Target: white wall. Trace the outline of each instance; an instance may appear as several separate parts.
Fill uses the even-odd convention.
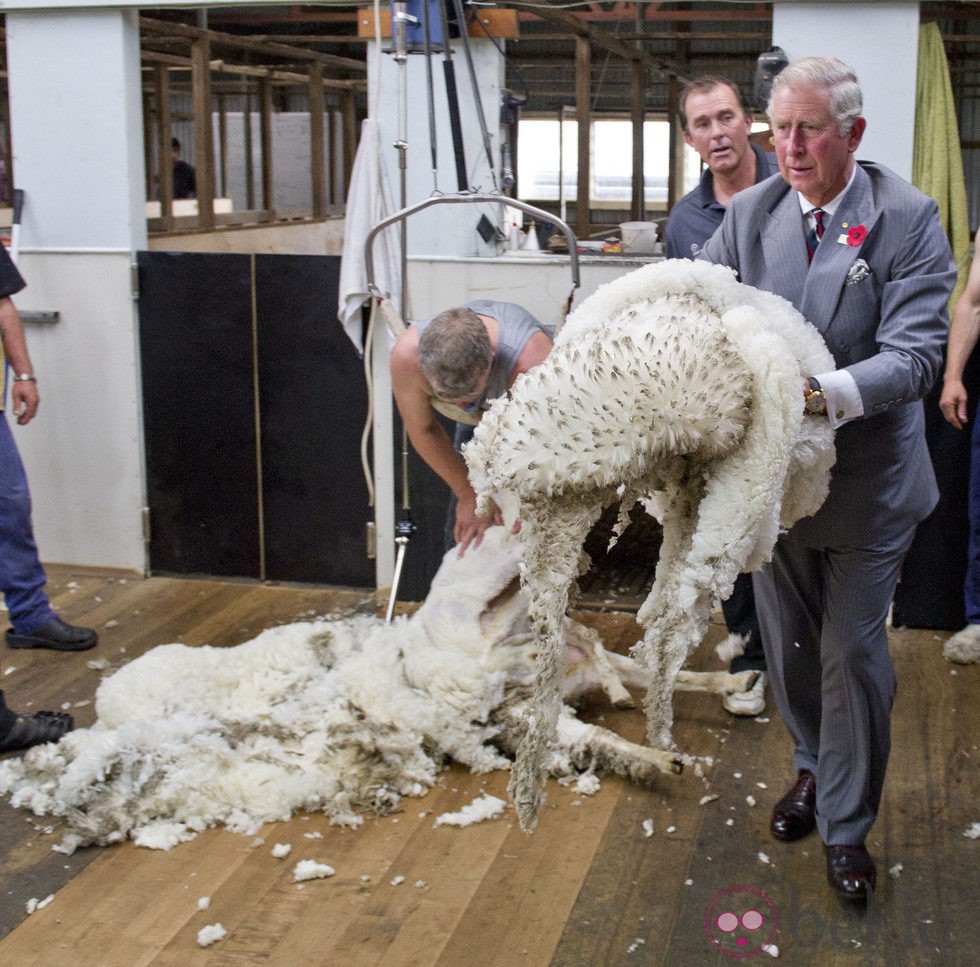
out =
[[[430,144],[425,57],[418,54],[408,55],[405,69],[405,128],[402,124],[399,69],[390,53],[378,53],[376,42],[368,42],[369,98],[379,97],[377,111],[383,160],[389,179],[394,207],[403,208],[400,183],[399,154],[394,145],[400,134],[405,133],[407,168],[404,206],[412,205],[432,196],[434,187],[447,194],[457,193],[458,187],[441,53],[433,55],[433,95],[436,123],[437,175],[434,179]],[[502,220],[500,205],[437,205],[407,219],[408,253],[471,256],[496,254],[497,248],[484,242],[475,229],[482,213],[498,226]],[[494,186],[466,60],[457,41],[451,41],[460,113],[468,188],[492,192]],[[500,144],[499,127],[500,91],[504,83],[504,59],[490,40],[468,39],[478,81],[478,91],[486,121],[495,171],[500,171]]]
[[[264,225],[251,225],[211,232],[193,232],[156,235],[148,241],[148,250],[153,251],[240,253],[322,255],[342,255],[345,220],[341,216],[318,221],[297,222],[272,226]]]
[[[864,98],[864,112],[868,125],[857,155],[859,159],[883,163],[906,179],[911,180],[914,127],[919,15],[919,4],[910,0],[876,0],[872,2],[806,2],[802,0],[776,0],[773,7],[772,42],[782,48],[791,61],[810,56],[832,56],[844,61],[856,71]]]
[[[278,112],[271,115],[272,144],[273,208],[310,208],[312,203],[310,117],[309,112]],[[247,209],[248,196],[246,174],[245,129],[243,112],[230,111],[225,113],[228,180],[225,189],[226,196],[232,198],[236,212]],[[324,113],[325,148],[324,177],[327,185],[342,185],[343,171],[343,139],[339,112]],[[262,208],[261,118],[257,112],[251,112],[251,124],[253,204],[255,208]],[[213,120],[215,146],[219,144],[219,116],[215,114]]]
[[[142,511],[145,493],[135,312],[129,278],[133,251],[146,245],[137,11],[7,12],[6,32],[15,186],[26,191],[19,265],[29,287],[14,299],[20,309],[59,310],[60,322],[26,328],[42,400],[39,414],[29,426],[14,430],[28,473],[33,498],[35,534],[43,560],[143,570]]]
[[[412,288],[415,317],[422,319],[449,306],[476,299],[494,299],[518,303],[526,308],[544,325],[555,328],[563,322],[564,307],[573,287],[570,264],[567,256],[528,255],[460,259],[418,256],[408,259],[408,278]],[[574,290],[572,310],[600,287],[652,260],[593,256],[579,259],[580,286]]]
[[[10,423],[27,470],[32,495],[35,536],[43,561],[143,570],[142,511],[144,497],[139,382],[132,300],[115,296],[129,291],[131,257],[125,254],[24,255],[19,267],[30,285],[14,299],[19,309],[59,310],[61,320],[52,324],[24,324],[42,400],[38,415],[26,428]]]

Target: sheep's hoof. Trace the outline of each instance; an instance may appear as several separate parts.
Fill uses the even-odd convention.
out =
[[[724,695],[728,695],[748,691],[755,685],[761,673],[759,670],[751,669],[737,673],[730,673],[723,692]]]
[[[671,761],[671,772],[677,775],[683,774],[684,766],[684,760],[676,758]]]

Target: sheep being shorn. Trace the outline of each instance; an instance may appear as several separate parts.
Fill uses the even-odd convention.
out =
[[[512,771],[510,792],[525,830],[533,828],[542,798],[541,788],[561,709],[562,623],[571,583],[583,568],[582,543],[606,505],[620,500],[622,527],[635,500],[657,496],[664,530],[654,585],[637,616],[645,633],[632,652],[652,676],[647,698],[648,739],[655,748],[671,749],[672,696],[680,666],[704,636],[715,596],[727,597],[739,572],[756,568],[770,557],[779,530],[816,511],[826,497],[834,457],[833,432],[825,419],[803,418],[802,377],[836,368],[820,334],[784,299],[737,283],[731,269],[678,259],[648,265],[600,288],[569,317],[548,359],[517,380],[509,397],[498,399],[484,417],[464,454],[483,509],[492,494],[511,492],[519,499],[523,547],[521,574],[530,595],[529,612],[538,645],[538,670],[527,730]]]
[[[387,623],[371,614],[304,622],[269,629],[251,641],[229,648],[160,645],[103,680],[96,695],[96,724],[0,764],[0,792],[10,795],[10,804],[65,819],[64,852],[89,843],[107,844],[130,838],[143,847],[169,848],[216,824],[250,835],[264,822],[286,819],[296,810],[321,810],[337,824],[358,825],[365,811],[391,812],[405,796],[421,796],[433,785],[448,756],[478,773],[508,767],[526,728],[535,673],[533,640],[518,576],[520,544],[507,528],[493,527],[461,560],[453,550],[446,555],[425,602],[413,616]],[[679,769],[678,755],[630,742],[605,728],[578,720],[572,708],[563,704],[546,770],[559,778],[612,771],[639,782]],[[619,706],[631,700],[624,685],[647,687],[649,678],[629,657],[606,653],[596,632],[566,617],[564,637],[569,655],[564,697],[570,703],[587,693],[605,689]],[[747,673],[727,678],[722,687],[745,689]]]

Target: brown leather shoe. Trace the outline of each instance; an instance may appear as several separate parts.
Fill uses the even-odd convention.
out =
[[[775,839],[785,842],[791,842],[801,839],[815,828],[816,777],[809,769],[801,769],[795,783],[773,809],[770,827],[771,833]]]
[[[876,886],[876,866],[864,845],[831,845],[825,847],[827,866],[827,880],[832,889],[842,898],[848,900],[865,900],[869,892],[873,892]]]

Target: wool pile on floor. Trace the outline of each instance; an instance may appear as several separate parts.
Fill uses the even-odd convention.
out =
[[[65,819],[67,829],[58,848],[68,853],[88,843],[109,844],[129,837],[142,846],[167,849],[214,825],[251,835],[265,822],[287,819],[298,810],[322,810],[337,824],[359,826],[366,811],[391,812],[405,796],[424,796],[449,758],[480,772],[508,768],[525,724],[525,708],[534,676],[534,640],[527,623],[527,603],[518,581],[519,541],[501,526],[462,559],[449,552],[426,601],[414,615],[389,623],[370,615],[295,623],[273,628],[232,649],[161,644],[103,680],[96,694],[97,723],[0,765],[0,788],[14,806]],[[556,777],[612,769],[643,781],[663,767],[659,753],[577,720],[564,733],[550,764]],[[569,620],[568,642],[582,645],[569,680],[575,695],[592,689],[601,676],[583,673],[583,657],[604,654],[596,633]],[[481,816],[500,814],[496,803],[480,805]],[[457,826],[473,817],[452,816],[444,823]],[[615,655],[622,669],[632,667],[630,660]]]

